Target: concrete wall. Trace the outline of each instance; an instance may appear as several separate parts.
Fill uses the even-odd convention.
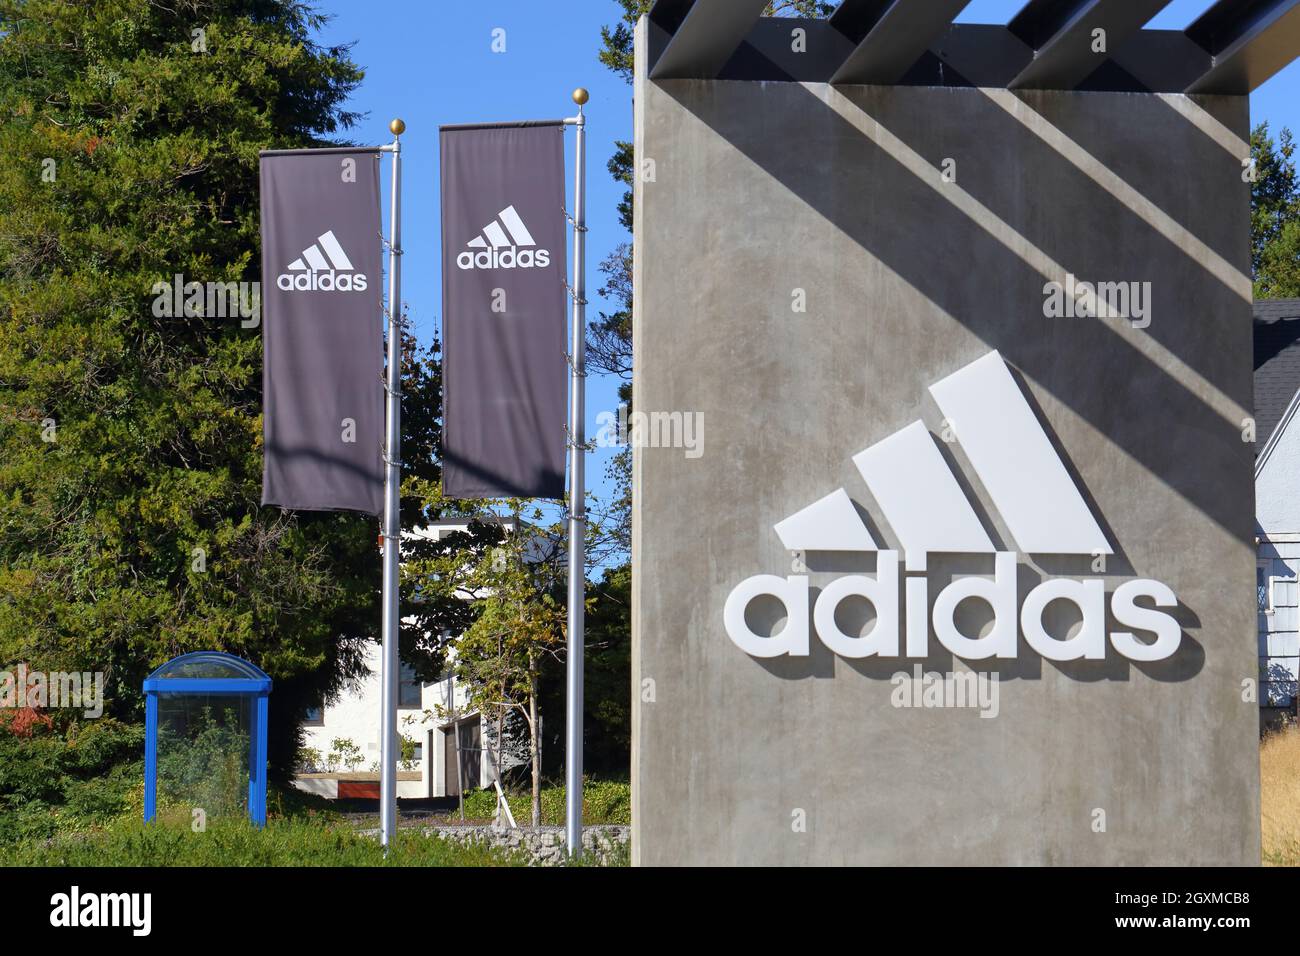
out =
[[[1256,703],[1243,699],[1242,682],[1256,677],[1252,449],[1241,437],[1252,403],[1247,187],[1240,179],[1249,119],[1244,98],[1197,99],[936,88],[842,88],[791,83],[646,81],[642,56],[636,81],[635,408],[702,414],[706,438],[698,458],[672,448],[638,448],[634,462],[633,857],[640,864],[1257,864],[1260,855]],[[1161,580],[1177,593],[1183,644],[1170,661],[1137,665],[1110,651],[1104,661],[1052,664],[1026,648],[1000,666],[1000,713],[891,707],[892,675],[913,661],[837,658],[814,641],[811,657],[752,659],[723,632],[723,604],[734,585],[753,574],[789,574],[797,557],[781,548],[773,523],[843,486],[886,545],[898,546],[849,457],[920,417],[936,435],[944,426],[926,386],[997,348],[1014,369],[1117,552],[1107,562],[1106,591],[1135,576]],[[1045,318],[1043,284],[1069,273],[1088,280],[1151,281],[1154,311],[1145,330],[1118,319]],[[1020,589],[1051,576],[1093,577],[1087,558],[1020,555]],[[849,570],[873,571],[860,555],[806,555],[814,590]],[[992,560],[930,560],[931,597],[957,571],[989,573]],[[965,487],[995,539],[1012,541],[977,479]],[[959,443],[942,446],[955,473],[974,476]],[[934,653],[925,669],[962,672],[968,665]],[[941,179],[946,158],[956,160],[956,182]]]

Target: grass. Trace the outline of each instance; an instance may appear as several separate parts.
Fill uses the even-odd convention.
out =
[[[1262,858],[1265,865],[1286,866],[1300,866],[1300,729],[1289,728],[1266,735],[1261,744],[1261,788]]]
[[[630,825],[631,790],[628,781],[599,781],[585,780],[583,788],[583,822],[588,825],[611,824]],[[565,821],[565,786],[543,786],[541,793],[541,825],[563,825]],[[497,799],[495,789],[476,790],[465,795],[464,806],[467,820],[491,821],[495,815]],[[525,793],[507,793],[507,800],[514,818],[520,826],[528,826],[531,821],[531,794]],[[452,811],[448,819],[456,818],[459,811]]]
[[[360,835],[351,827],[322,816],[271,819],[262,831],[243,820],[211,821],[204,832],[194,833],[186,819],[164,819],[148,826],[137,820],[120,820],[93,831],[61,833],[45,840],[25,840],[0,847],[0,866],[67,866],[74,867],[135,866],[267,867],[282,866],[328,866],[351,867],[382,866],[454,867],[527,865],[526,857],[474,843],[466,844],[426,837],[416,832],[399,832],[386,856],[375,838]]]
[[[292,788],[272,790],[268,798],[268,825],[259,831],[241,817],[209,819],[203,832],[194,832],[188,807],[161,804],[156,823],[145,825],[140,819],[141,785],[126,799],[127,809],[94,822],[87,817],[61,819],[57,830],[32,829],[0,842],[0,866],[95,867],[120,866],[243,867],[312,866],[335,867],[395,866],[424,867],[527,866],[528,855],[472,842],[451,841],[423,835],[419,826],[400,831],[386,856],[375,837],[359,834],[360,823],[336,811],[331,801]],[[628,814],[630,791],[627,782],[589,782],[584,789],[587,823],[624,823]],[[477,791],[466,796],[467,818],[488,821],[492,818],[496,791]],[[548,787],[543,790],[544,823],[563,822],[564,787]],[[583,859],[585,865],[626,866],[627,847],[618,847],[607,860]],[[522,825],[527,825],[529,796],[511,796],[511,805]]]

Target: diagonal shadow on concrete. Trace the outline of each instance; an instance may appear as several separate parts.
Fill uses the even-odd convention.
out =
[[[895,123],[909,136],[924,130],[923,114],[944,115],[938,108],[907,119],[886,107],[888,88],[820,89],[847,101],[835,109],[805,85],[667,81],[656,85],[937,307],[1008,358],[1018,369],[1238,540],[1249,544],[1253,527],[1252,502],[1221,494],[1223,467],[1250,468],[1250,447],[1241,441],[1239,413],[1248,414],[1252,404],[1250,354],[1236,339],[1250,334],[1250,306],[1235,289],[1206,276],[1206,269],[1143,221],[978,90],[934,89],[928,95],[956,98],[947,110],[989,110],[979,142],[967,145],[988,158],[958,168],[959,194],[939,187],[942,156],[920,156],[884,124]],[[1174,276],[1174,284],[1156,300],[1159,338],[1119,320],[1045,318],[1042,312],[1045,276],[1059,264],[1086,280],[1141,279],[1144,274]],[[1027,150],[1048,176],[1063,177],[1059,204],[1036,203],[1015,177],[1025,158],[1014,151]],[[1182,117],[1164,107],[1169,148],[1223,153]],[[1222,204],[1208,203],[1199,211],[1187,206],[1180,220],[1196,235],[1212,235],[1224,225],[1215,217]],[[903,218],[873,216],[871,195],[889,195],[891,208],[908,212]],[[859,175],[821,176],[815,170],[824,164]],[[1000,209],[1000,216],[972,194],[979,191]],[[1209,458],[1213,467],[1186,467]],[[1009,312],[1005,302],[1026,303]]]

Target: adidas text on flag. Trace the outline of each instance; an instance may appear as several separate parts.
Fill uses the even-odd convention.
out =
[[[303,250],[302,256],[289,263],[287,271],[277,276],[277,287],[285,291],[358,292],[367,291],[368,281],[366,274],[355,271],[352,263],[335,236],[330,229],[317,238],[316,242]]]
[[[467,249],[458,255],[456,261],[458,267],[463,270],[485,269],[541,268],[550,265],[550,250],[535,248],[536,242],[514,207],[510,205],[501,211],[498,216],[484,227],[480,234],[467,242]]]

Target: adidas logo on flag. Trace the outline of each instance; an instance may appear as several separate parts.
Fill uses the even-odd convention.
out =
[[[847,658],[928,658],[931,627],[940,644],[955,657],[971,660],[1016,658],[1021,634],[1031,649],[1050,661],[1103,660],[1108,642],[1127,659],[1146,662],[1169,658],[1181,644],[1182,628],[1170,612],[1179,602],[1169,586],[1147,578],[1120,583],[1110,596],[1109,613],[1122,629],[1107,634],[1107,606],[1104,580],[1047,579],[1030,590],[1017,610],[1017,553],[997,550],[928,429],[918,420],[853,456],[853,462],[903,549],[905,575],[899,575],[899,551],[880,549],[845,489],[839,489],[774,525],[777,536],[788,550],[877,552],[876,576],[848,575],[831,582],[817,596],[811,619],[818,637],[831,651]],[[1025,553],[1103,556],[1114,551],[1000,355],[995,350],[929,388],[1016,545]],[[724,605],[724,626],[732,642],[755,658],[809,655],[809,577],[758,575],[737,584]],[[930,553],[990,554],[994,563],[993,576],[957,578],[935,596],[931,614],[928,581],[924,575]],[[785,606],[786,622],[779,634],[758,636],[745,621],[750,602],[765,595],[777,598]],[[840,603],[850,597],[864,598],[875,607],[875,622],[864,636],[845,633],[835,619]],[[964,636],[954,623],[958,605],[971,598],[986,602],[993,611],[993,627],[981,637]],[[1044,609],[1055,600],[1075,605],[1083,622],[1072,638],[1049,635],[1042,621]],[[1153,635],[1153,640],[1140,639],[1133,630]]]
[[[514,206],[510,205],[501,211],[496,218],[483,228],[482,234],[468,241],[467,250],[460,253],[455,261],[462,270],[483,269],[541,268],[550,265],[550,251],[545,249],[535,249],[536,243]]]
[[[303,251],[303,255],[289,264],[286,272],[277,277],[277,287],[285,291],[335,291],[346,292],[367,290],[368,280],[365,274],[354,271],[354,267],[331,230],[318,237],[316,242]]]

